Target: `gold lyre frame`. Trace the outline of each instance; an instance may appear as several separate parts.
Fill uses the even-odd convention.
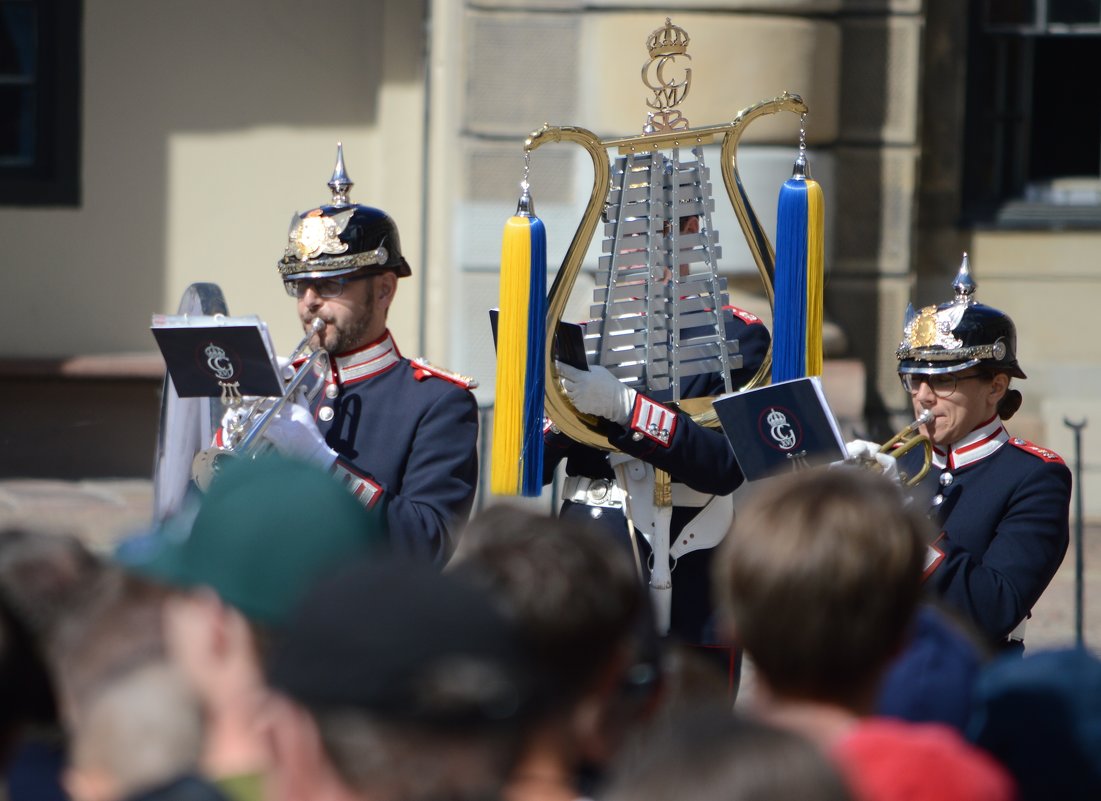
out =
[[[605,450],[616,450],[597,429],[597,418],[580,413],[570,404],[561,386],[552,355],[554,335],[597,227],[610,186],[611,168],[608,149],[615,148],[620,156],[670,147],[692,147],[711,143],[722,135],[721,166],[723,181],[764,286],[770,309],[773,305],[774,250],[751,205],[737,170],[737,145],[748,124],[759,117],[787,110],[802,117],[808,111],[800,95],[785,92],[780,96],[754,104],[740,111],[731,123],[602,140],[586,129],[572,126],[544,126],[530,134],[524,144],[525,156],[548,142],[575,142],[589,153],[594,169],[593,188],[584,214],[550,290],[548,298],[546,350],[546,410],[559,429],[576,441]],[[711,398],[683,399],[678,405],[698,423],[713,427],[718,425]],[[756,375],[741,389],[747,389],[767,384],[771,373],[771,345]]]

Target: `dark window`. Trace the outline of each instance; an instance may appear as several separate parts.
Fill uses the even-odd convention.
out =
[[[81,0],[0,0],[0,205],[77,205],[79,201],[79,167]]]
[[[972,3],[969,40],[963,209],[966,222],[1011,227],[1101,227],[1101,84],[1095,77],[1101,68],[1101,0],[986,0]]]

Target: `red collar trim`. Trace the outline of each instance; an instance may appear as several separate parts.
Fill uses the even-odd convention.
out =
[[[989,457],[1009,441],[1009,436],[996,413],[992,418],[980,425],[969,434],[951,446],[947,454],[938,449],[934,450],[934,465],[942,469],[946,467],[951,470],[962,469]]]
[[[388,370],[400,362],[402,357],[388,329],[379,339],[355,350],[336,356],[333,361],[333,370],[340,384],[346,384],[370,378]]]

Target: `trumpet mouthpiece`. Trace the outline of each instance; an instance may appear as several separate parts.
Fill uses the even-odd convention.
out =
[[[926,409],[918,416],[912,425],[915,429],[932,421],[934,414],[930,409]]]
[[[318,333],[325,327],[325,322],[319,317],[315,317],[311,324],[311,333]]]

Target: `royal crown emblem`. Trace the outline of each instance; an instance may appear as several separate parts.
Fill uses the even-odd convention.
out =
[[[962,342],[951,333],[958,326],[964,307],[950,307],[939,312],[935,305],[925,306],[911,321],[906,324],[904,331],[904,339],[900,346],[900,350],[905,349],[913,350],[922,348],[937,347],[950,350],[962,347]]]
[[[348,245],[338,238],[344,232],[355,210],[350,209],[325,217],[321,209],[315,209],[302,217],[295,215],[288,236],[288,255],[294,255],[300,260],[307,260],[317,258],[323,254],[335,255],[343,253],[348,250]]]
[[[682,55],[686,53],[690,38],[684,29],[671,23],[671,19],[667,18],[664,27],[657,29],[650,34],[647,41],[647,46],[651,58],[674,55]]]

